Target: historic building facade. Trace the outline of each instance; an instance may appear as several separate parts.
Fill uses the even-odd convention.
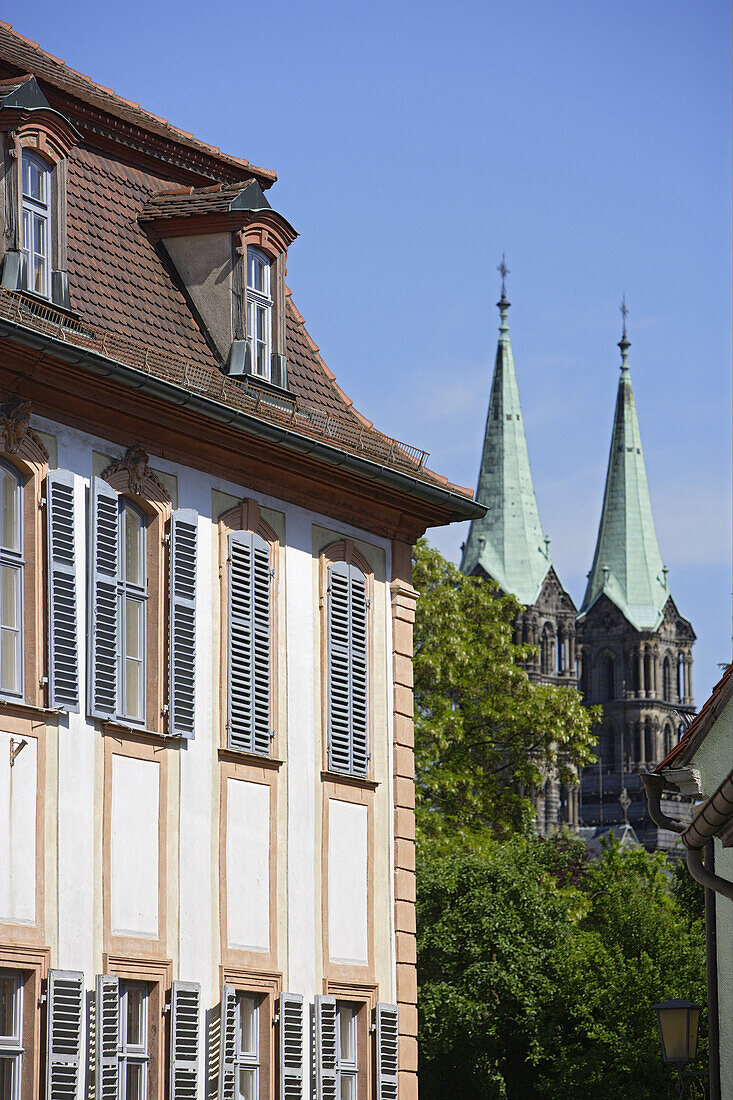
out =
[[[561,583],[550,558],[549,541],[542,528],[532,480],[514,361],[507,320],[509,303],[506,297],[504,277],[507,270],[502,262],[502,291],[499,303],[500,329],[476,497],[486,508],[486,514],[472,522],[460,567],[465,574],[491,578],[503,592],[513,594],[525,607],[516,620],[515,641],[537,645],[537,655],[526,669],[532,682],[577,687],[576,667],[575,605]],[[577,788],[561,786],[555,774],[549,774],[534,796],[538,831],[543,835],[558,828],[562,822],[577,825]]]
[[[679,614],[672,598],[657,541],[628,362],[629,343],[624,322],[621,374],[598,541],[583,603],[579,613],[552,565],[534,494],[507,320],[508,303],[502,281],[500,331],[476,499],[486,506],[486,514],[472,522],[461,565],[464,573],[489,577],[525,606],[516,621],[515,640],[538,646],[536,657],[527,670],[532,681],[578,687],[589,705],[602,704],[604,713],[597,745],[598,764],[585,768],[578,788],[561,789],[551,774],[535,797],[538,832],[547,833],[567,822],[571,827],[612,825],[628,819],[647,847],[666,846],[670,838],[661,836],[648,817],[639,772],[657,763],[676,742],[685,721],[695,712],[692,691],[692,647],[695,637],[690,623]]]
[[[285,284],[285,262],[296,232],[267,199],[275,174],[222,153],[100,87],[0,23],[0,669],[0,1095],[6,1100],[70,1100],[93,1095],[99,1100],[306,1100],[415,1100],[417,1089],[412,671],[411,546],[427,527],[481,515],[470,494],[427,470],[424,453],[385,436],[355,410],[320,357]]]

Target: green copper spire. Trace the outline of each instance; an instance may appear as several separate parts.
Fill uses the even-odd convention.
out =
[[[461,565],[463,573],[472,574],[478,567],[495,580],[504,592],[514,594],[522,604],[530,605],[536,602],[550,565],[549,544],[543,533],[533,486],[507,319],[510,304],[506,297],[505,280],[508,271],[503,258],[499,270],[502,275],[502,293],[498,304],[501,322],[476,499],[488,508],[485,516],[472,522]]]
[[[622,362],[602,512],[594,560],[580,614],[581,618],[604,592],[637,630],[655,630],[661,622],[664,607],[670,595],[655,530],[638,422],[628,362],[629,343],[626,332],[626,300],[622,303],[623,331],[620,347]]]

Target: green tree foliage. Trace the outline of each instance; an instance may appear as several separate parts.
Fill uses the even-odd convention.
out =
[[[673,1094],[670,1073],[662,1064],[653,1003],[678,996],[705,1004],[704,926],[671,891],[662,856],[612,845],[592,864],[582,843],[563,836],[546,840],[519,835],[500,841],[488,835],[466,842],[422,838],[418,862],[418,954],[421,1070],[420,1089],[422,1100],[470,1097],[476,1100],[586,1100],[590,1096],[639,1100],[661,1100]]]
[[[513,597],[502,595],[491,581],[468,578],[423,540],[416,547],[412,580],[420,595],[417,606],[414,658],[417,803],[418,825],[424,833],[433,835],[493,828],[497,833],[525,826],[531,817],[531,804],[525,793],[539,784],[549,768],[556,768],[562,782],[574,780],[574,769],[592,761],[595,738],[591,730],[600,716],[600,707],[592,712],[582,706],[577,692],[569,688],[531,685],[522,665],[534,651],[533,647],[513,644],[513,623],[521,607]]]

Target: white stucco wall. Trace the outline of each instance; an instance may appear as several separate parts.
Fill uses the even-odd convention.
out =
[[[203,1008],[210,1013],[220,1000],[222,952],[219,894],[221,859],[226,859],[227,920],[223,935],[232,947],[265,952],[270,945],[269,884],[276,867],[269,834],[276,803],[267,784],[226,779],[228,843],[221,856],[222,755],[220,751],[219,679],[218,532],[215,495],[237,501],[249,496],[277,515],[282,575],[279,750],[282,763],[276,775],[278,924],[276,969],[283,974],[283,988],[303,995],[307,1002],[324,989],[323,922],[327,921],[331,960],[373,966],[382,1001],[395,999],[394,973],[391,730],[392,671],[389,592],[390,544],[356,527],[257,492],[248,487],[151,455],[150,464],[175,491],[176,506],[196,509],[199,517],[195,739],[159,745],[167,762],[166,815],[167,859],[158,859],[161,763],[116,752],[113,735],[86,716],[86,574],[88,490],[91,477],[125,449],[118,444],[34,416],[33,425],[44,432],[60,468],[75,472],[75,507],[81,712],[38,720],[46,750],[44,802],[47,810],[45,854],[45,934],[53,967],[83,970],[88,991],[105,965],[103,902],[105,859],[102,838],[105,813],[110,815],[109,918],[113,934],[145,938],[164,933],[175,979],[201,982]],[[367,806],[330,798],[328,852],[323,852],[324,794],[319,690],[320,666],[315,530],[320,541],[351,537],[376,564],[379,689],[374,758],[380,776],[371,804],[378,872],[374,898],[367,898]],[[0,728],[0,919],[35,920],[36,742],[26,747],[15,762],[10,796],[9,738]],[[367,959],[369,905],[375,907],[375,959]],[[159,928],[159,886],[165,894],[166,928]],[[159,865],[167,867],[165,882],[158,883]],[[111,787],[105,795],[105,760]]]
[[[157,938],[159,913],[158,897],[159,885],[159,803],[160,765],[156,762],[136,759],[115,754],[112,759],[112,773],[110,878],[111,886],[111,932],[115,934]]]
[[[37,743],[35,738],[27,737],[27,743],[18,753],[11,768],[10,759],[12,734],[0,731],[0,921],[28,924],[35,923],[36,839]],[[14,739],[16,748],[22,739],[16,734]]]
[[[367,806],[330,798],[328,806],[329,822],[328,882],[328,941],[331,961],[364,965],[368,964],[367,854]]]
[[[227,926],[229,947],[270,951],[270,787],[266,785],[229,778],[227,782],[227,849],[226,853],[227,881]]]

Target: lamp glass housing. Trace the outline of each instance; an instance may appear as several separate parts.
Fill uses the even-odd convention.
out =
[[[657,1014],[664,1062],[687,1063],[696,1059],[700,1011],[700,1007],[686,1000],[674,1000],[654,1005]]]

